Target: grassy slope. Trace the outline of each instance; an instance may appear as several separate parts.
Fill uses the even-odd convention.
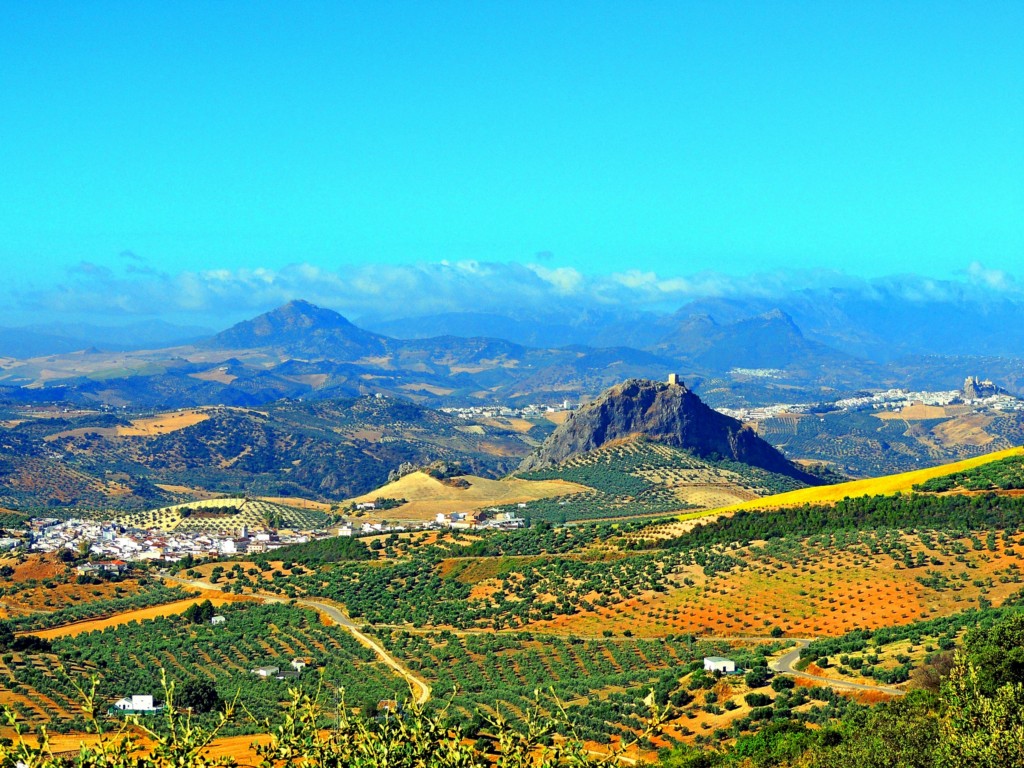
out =
[[[833,485],[812,487],[766,497],[714,510],[715,513],[743,510],[764,509],[811,504],[832,503],[847,497],[892,494],[898,492],[909,492],[914,485],[933,478],[969,469],[1011,456],[1024,454],[1024,448],[1017,447],[949,464],[887,476],[859,480]]]
[[[478,510],[497,505],[517,503],[589,491],[586,487],[561,480],[533,481],[510,477],[500,480],[493,480],[469,475],[458,478],[469,483],[469,487],[461,488],[448,485],[422,472],[414,472],[371,492],[350,500],[357,503],[371,501],[377,498],[403,498],[410,502],[389,512],[385,516],[404,519],[430,518],[439,512],[465,511]]]

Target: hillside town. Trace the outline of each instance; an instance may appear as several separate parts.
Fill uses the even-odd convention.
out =
[[[301,531],[275,530],[249,530],[245,525],[233,532],[223,532],[188,530],[170,531],[126,527],[115,522],[80,519],[33,518],[28,524],[28,535],[25,539],[11,538],[9,549],[22,546],[31,551],[48,553],[65,550],[106,560],[134,562],[149,561],[176,562],[187,557],[201,559],[224,556],[265,554],[286,546],[339,536],[356,537],[427,530],[510,530],[526,526],[525,519],[497,508],[480,511],[438,513],[433,520],[377,521],[354,522],[343,520],[333,527]]]
[[[829,410],[850,412],[857,411],[871,411],[899,413],[905,409],[917,405],[941,407],[964,406],[980,411],[1024,411],[1024,399],[1019,398],[999,388],[989,380],[980,380],[976,377],[968,377],[961,389],[932,391],[895,388],[852,397],[838,399],[828,404]],[[822,408],[823,403],[779,403],[761,406],[735,408],[719,407],[720,412],[745,422],[763,421],[785,414],[803,414],[815,412]]]

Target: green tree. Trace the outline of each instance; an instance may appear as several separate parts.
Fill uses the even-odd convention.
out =
[[[941,764],[946,768],[1004,768],[1024,765],[1024,684],[1010,681],[997,688],[992,696],[985,695],[985,684],[976,666],[964,655],[958,654],[957,660],[942,690],[942,696],[947,707],[941,724]]]
[[[213,683],[209,680],[192,678],[186,681],[174,695],[174,704],[179,707],[191,710],[195,713],[204,713],[213,711],[222,705],[222,701]]]
[[[965,653],[977,672],[979,689],[986,696],[994,696],[997,690],[1006,683],[1024,683],[1024,613],[1015,613],[997,622],[989,627],[976,627],[969,631],[965,638]]]

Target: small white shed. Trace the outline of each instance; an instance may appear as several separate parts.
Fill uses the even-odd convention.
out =
[[[704,657],[704,670],[709,672],[732,673],[736,672],[736,666],[735,662],[727,658],[718,656]]]

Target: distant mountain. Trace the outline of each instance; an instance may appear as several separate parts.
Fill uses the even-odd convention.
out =
[[[631,379],[606,391],[594,401],[582,407],[552,433],[539,448],[520,463],[519,471],[525,472],[553,466],[617,441],[640,438],[689,451],[697,456],[729,459],[811,483],[817,482],[740,422],[711,409],[683,384]]]
[[[152,320],[120,326],[104,326],[76,323],[57,323],[17,328],[0,328],[0,357],[29,358],[51,355],[61,355],[91,348],[112,351],[122,351],[159,348],[190,343],[210,335],[209,329],[196,326],[181,326],[157,320]]]
[[[776,308],[765,313],[740,319],[723,325],[707,314],[682,315],[676,328],[660,340],[656,347],[660,352],[691,361],[702,369],[710,371],[727,371],[733,368],[767,368],[818,367],[826,365],[849,364],[854,358],[820,343],[808,340],[789,314]]]
[[[659,322],[660,314],[621,308],[604,310],[567,306],[552,308],[546,311],[520,311],[513,314],[478,312],[455,312],[415,317],[382,320],[372,317],[360,318],[360,324],[373,331],[400,339],[424,339],[444,336],[501,338],[521,345],[544,348],[574,346],[618,347],[625,346],[643,348],[649,345],[653,327]]]
[[[215,404],[253,406],[287,397],[331,398],[383,393],[440,405],[579,401],[627,378],[659,378],[678,370],[709,402],[729,406],[792,402],[823,402],[870,388],[951,389],[969,373],[980,372],[1019,392],[1024,386],[1023,361],[1006,358],[954,358],[947,355],[896,359],[882,364],[836,349],[805,330],[802,319],[783,308],[726,300],[692,303],[672,316],[593,311],[572,319],[553,309],[546,325],[540,315],[506,318],[496,315],[462,316],[473,335],[429,335],[404,339],[379,334],[353,324],[339,313],[297,300],[192,344],[121,352],[115,345],[88,344],[22,334],[7,335],[17,359],[0,365],[0,395],[13,401],[65,400],[72,403],[165,408]],[[520,335],[534,327],[535,345],[485,334],[471,322],[475,316],[491,331],[507,322],[521,322]],[[42,359],[31,354],[56,344],[65,350]],[[557,343],[574,336],[594,338],[593,344]],[[820,310],[836,321],[844,311],[838,306]],[[457,315],[442,316],[456,325]]]
[[[319,307],[305,301],[297,300],[252,319],[241,322],[203,342],[201,347],[222,349],[252,349],[269,348],[294,356],[303,357],[326,358],[337,360],[353,360],[370,355],[383,354],[386,350],[386,338],[357,327],[337,312]]]

